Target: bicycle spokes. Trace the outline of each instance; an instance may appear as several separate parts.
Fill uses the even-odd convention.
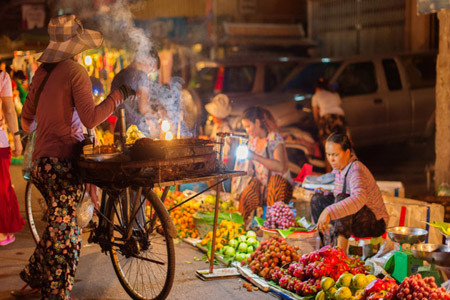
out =
[[[153,192],[148,189],[132,189],[121,193],[110,205],[109,215],[111,222],[109,233],[109,238],[111,246],[111,257],[115,271],[123,287],[133,299],[164,299],[168,294],[173,282],[175,260],[173,242],[167,230],[169,218],[167,211],[153,204],[154,199],[148,195]]]

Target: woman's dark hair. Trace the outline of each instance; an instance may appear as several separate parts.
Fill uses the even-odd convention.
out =
[[[329,87],[329,83],[325,78],[321,77],[321,79],[320,77],[316,83],[316,88],[327,90],[331,90],[330,85]]]
[[[261,124],[261,128],[268,132],[271,132],[277,130],[277,127],[276,122],[273,116],[270,112],[270,111],[262,107],[258,106],[253,106],[246,109],[243,114],[243,119],[247,119],[253,123],[257,120],[259,120]]]
[[[22,80],[26,80],[26,77],[23,71],[21,70],[17,70],[19,71],[15,71],[13,75],[13,79]]]
[[[348,148],[351,152],[352,150],[352,146],[350,140],[346,134],[340,133],[335,133],[337,132],[330,134],[326,141],[328,142],[332,142],[340,145],[343,151],[346,151]]]

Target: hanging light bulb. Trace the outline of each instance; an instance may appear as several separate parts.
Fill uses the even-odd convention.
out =
[[[173,135],[172,132],[168,131],[169,132],[166,132],[165,136],[165,140],[172,140],[173,139]]]
[[[243,160],[247,159],[249,151],[248,150],[248,146],[245,144],[241,144],[237,147],[236,152],[236,158],[239,160]]]
[[[92,57],[89,55],[87,55],[86,57],[85,55],[84,62],[86,66],[90,66],[92,63]]]
[[[170,124],[167,120],[163,120],[161,124],[161,128],[163,132],[168,132],[170,129]]]

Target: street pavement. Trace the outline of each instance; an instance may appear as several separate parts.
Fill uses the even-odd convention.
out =
[[[176,258],[176,274],[174,284],[168,299],[274,299],[274,295],[258,291],[249,292],[242,287],[243,279],[239,278],[208,281],[202,281],[196,277],[195,270],[209,269],[209,263],[195,260],[194,257],[201,258],[204,254],[194,247],[183,242],[175,244]],[[101,252],[99,245],[87,243],[88,234],[86,232],[83,236],[83,244],[81,252],[81,256],[76,274],[75,283],[72,294],[79,299],[92,300],[114,300],[131,299],[120,284],[116,276],[111,263],[110,257]],[[9,294],[11,290],[20,289],[24,284],[20,279],[18,275],[28,260],[36,245],[26,224],[24,229],[16,234],[16,242],[0,248],[0,300],[16,299]],[[11,176],[19,201],[22,217],[26,220],[24,205],[24,194],[26,182],[22,179],[21,166],[11,166]],[[39,299],[39,297],[27,297],[31,299]]]

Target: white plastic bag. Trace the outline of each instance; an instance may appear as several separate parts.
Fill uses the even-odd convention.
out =
[[[77,224],[79,227],[83,228],[89,223],[92,218],[94,209],[94,205],[91,200],[91,198],[88,193],[85,193],[84,196],[78,205],[76,210]]]

